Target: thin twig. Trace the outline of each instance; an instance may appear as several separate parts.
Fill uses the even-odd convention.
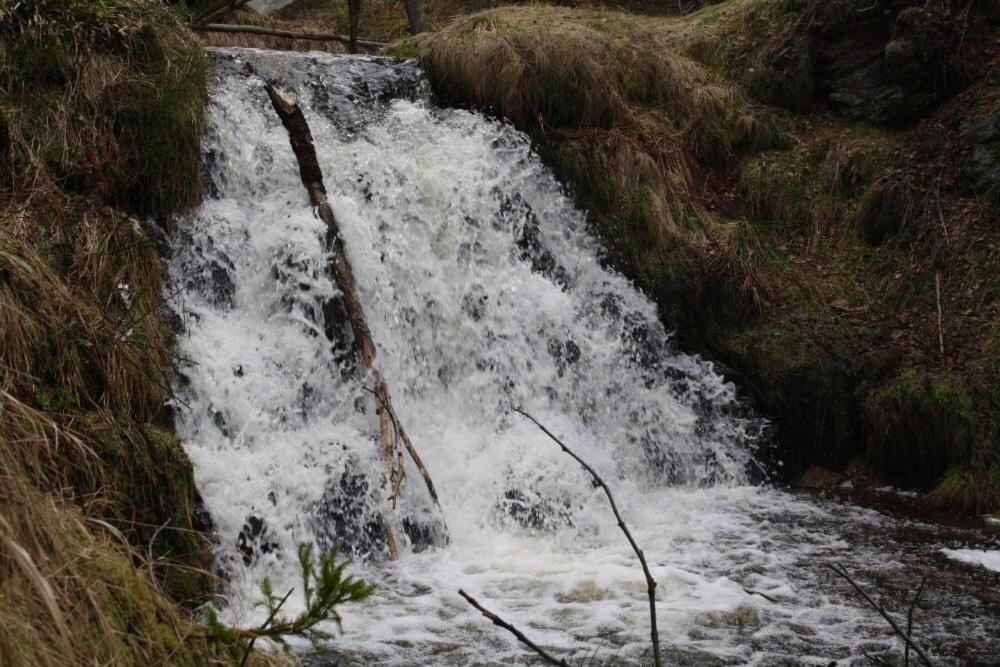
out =
[[[743,588],[744,592],[750,595],[757,595],[762,597],[770,602],[775,603],[779,600],[769,595],[759,591]]]
[[[916,605],[923,591],[927,576],[924,575],[910,604],[907,613],[907,633],[912,635],[913,617],[913,613]],[[909,644],[906,644],[904,651],[904,667],[909,667],[910,649]]]
[[[639,560],[645,577],[649,602],[651,625],[651,637],[655,667],[662,667],[659,644],[655,602],[655,595],[656,581],[652,576],[643,552],[634,539],[619,512],[611,490],[601,477],[589,464],[576,454],[563,442],[536,419],[532,416],[519,408],[514,408],[515,411],[530,420],[555,442],[559,445],[561,449],[579,463],[594,479],[602,488],[609,501],[611,508],[619,527],[625,535],[628,541]]]
[[[505,629],[515,636],[518,640],[529,648],[549,663],[563,667],[569,667],[569,665],[565,660],[554,657],[532,641],[517,628],[497,615],[481,606],[478,601],[461,589],[457,592],[467,601],[494,624]]]
[[[941,300],[941,273],[939,269],[935,273],[936,299],[938,333],[940,354],[944,357],[945,352],[943,330],[943,320]]]
[[[294,590],[292,587],[272,610],[268,617],[260,627],[258,633],[251,638],[243,655],[240,663],[240,667],[245,667],[247,661],[251,653],[256,640],[267,628],[271,623],[281,608],[283,606]]]
[[[903,639],[906,644],[911,647],[924,662],[927,666],[933,664],[927,655],[913,640],[908,633],[904,632],[892,618],[885,609],[864,591],[843,567],[835,563],[828,563],[827,565],[834,573],[843,578],[887,621],[898,636]]]

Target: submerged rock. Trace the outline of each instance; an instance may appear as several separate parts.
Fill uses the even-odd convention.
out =
[[[816,466],[812,466],[806,470],[799,481],[799,485],[805,488],[827,490],[835,488],[845,481],[846,477],[841,473],[829,470]]]

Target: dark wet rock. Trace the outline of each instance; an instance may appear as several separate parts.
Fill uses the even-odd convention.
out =
[[[562,376],[568,367],[579,361],[581,355],[581,351],[578,345],[570,339],[566,340],[550,339],[548,346],[548,351],[556,363],[558,375]]]
[[[171,250],[169,240],[163,226],[159,221],[148,218],[140,219],[140,227],[153,244],[158,256],[164,260],[169,258]]]
[[[418,553],[432,547],[446,545],[449,541],[447,530],[442,522],[433,517],[422,516],[419,518],[408,516],[401,521],[404,534],[409,538],[412,551]]]
[[[497,511],[502,521],[510,520],[524,528],[542,531],[549,531],[573,525],[571,507],[566,503],[559,503],[543,497],[534,490],[512,488],[505,491],[503,498],[499,500],[496,506]]]
[[[358,471],[357,466],[352,465],[328,485],[323,495],[313,508],[313,524],[319,547],[326,553],[336,548],[342,553],[361,558],[382,554],[386,551],[385,535],[380,519],[370,508],[378,506],[378,485],[373,485],[365,475]]]
[[[209,289],[215,303],[220,304],[231,305],[233,296],[235,292],[235,286],[229,274],[229,270],[233,268],[231,264],[228,267],[217,261],[213,261],[209,263],[207,287]]]
[[[157,411],[153,418],[153,423],[171,433],[176,433],[176,409],[174,405],[168,402],[161,405]]]
[[[479,285],[474,285],[470,291],[463,296],[461,307],[463,312],[473,320],[477,322],[481,320],[488,304],[489,296],[485,293],[485,289]]]
[[[713,361],[712,364],[714,372],[718,374],[727,382],[733,383],[738,386],[742,386],[746,379],[746,375],[740,371],[719,361]]]
[[[494,223],[499,228],[503,226],[503,221],[507,221],[515,231],[515,242],[519,251],[518,258],[529,262],[533,271],[548,278],[561,287],[568,287],[571,283],[571,276],[558,262],[550,250],[545,247],[541,237],[540,222],[530,204],[523,199],[519,193],[511,195],[504,193],[500,196],[500,220]]]
[[[232,306],[232,300],[235,293],[235,286],[230,274],[235,270],[235,265],[210,236],[205,237],[197,242],[184,232],[177,232],[182,238],[178,238],[178,245],[184,249],[178,258],[182,274],[186,277],[184,287],[188,292],[201,295],[210,303],[218,307],[228,308]]]
[[[231,437],[231,433],[229,429],[227,421],[223,413],[213,407],[209,407],[209,413],[213,423],[222,433],[227,438]]]
[[[352,377],[356,371],[357,361],[354,352],[354,337],[341,295],[324,301],[321,306],[324,332],[331,345],[333,357],[340,367],[343,378]]]
[[[244,564],[248,566],[257,561],[261,555],[271,553],[277,550],[279,546],[268,527],[264,519],[254,515],[250,515],[246,519],[236,541],[237,548],[243,556]]]
[[[183,334],[185,330],[184,320],[179,313],[165,302],[162,310],[163,318],[173,334],[178,335]]]

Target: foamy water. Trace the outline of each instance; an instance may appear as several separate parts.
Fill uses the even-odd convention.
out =
[[[821,565],[835,559],[861,569],[897,567],[897,557],[848,539],[859,530],[885,530],[886,519],[872,512],[819,504],[748,483],[755,476],[753,453],[765,424],[746,411],[708,361],[674,351],[651,301],[605,265],[584,218],[532,152],[524,135],[476,113],[434,107],[416,65],[386,59],[214,49],[215,72],[204,147],[208,195],[198,214],[177,224],[169,292],[182,321],[179,432],[195,465],[197,482],[220,535],[219,564],[233,578],[226,618],[235,623],[259,623],[261,611],[252,605],[265,575],[279,592],[300,588],[294,547],[304,541],[354,554],[358,573],[380,585],[372,600],[343,610],[346,634],[334,644],[340,652],[384,664],[508,664],[528,659],[520,646],[479,617],[456,594],[461,587],[559,653],[632,663],[646,660],[648,612],[643,577],[602,496],[576,464],[512,408],[523,407],[561,436],[609,481],[658,581],[661,638],[671,662],[827,662],[902,646]],[[330,314],[338,293],[326,272],[325,227],[311,212],[287,138],[262,89],[267,78],[304,107],[395,408],[438,486],[440,513],[410,465],[396,511],[385,500],[370,382],[355,370],[347,339]],[[404,546],[399,562],[385,562],[379,517],[391,521]]]

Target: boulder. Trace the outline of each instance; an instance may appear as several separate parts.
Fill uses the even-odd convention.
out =
[[[862,15],[852,12],[824,27],[816,46],[819,87],[835,110],[847,118],[887,127],[905,126],[924,116],[936,105],[950,95],[957,80],[949,59],[953,39],[946,16],[923,7],[909,7],[895,14],[874,11]]]

